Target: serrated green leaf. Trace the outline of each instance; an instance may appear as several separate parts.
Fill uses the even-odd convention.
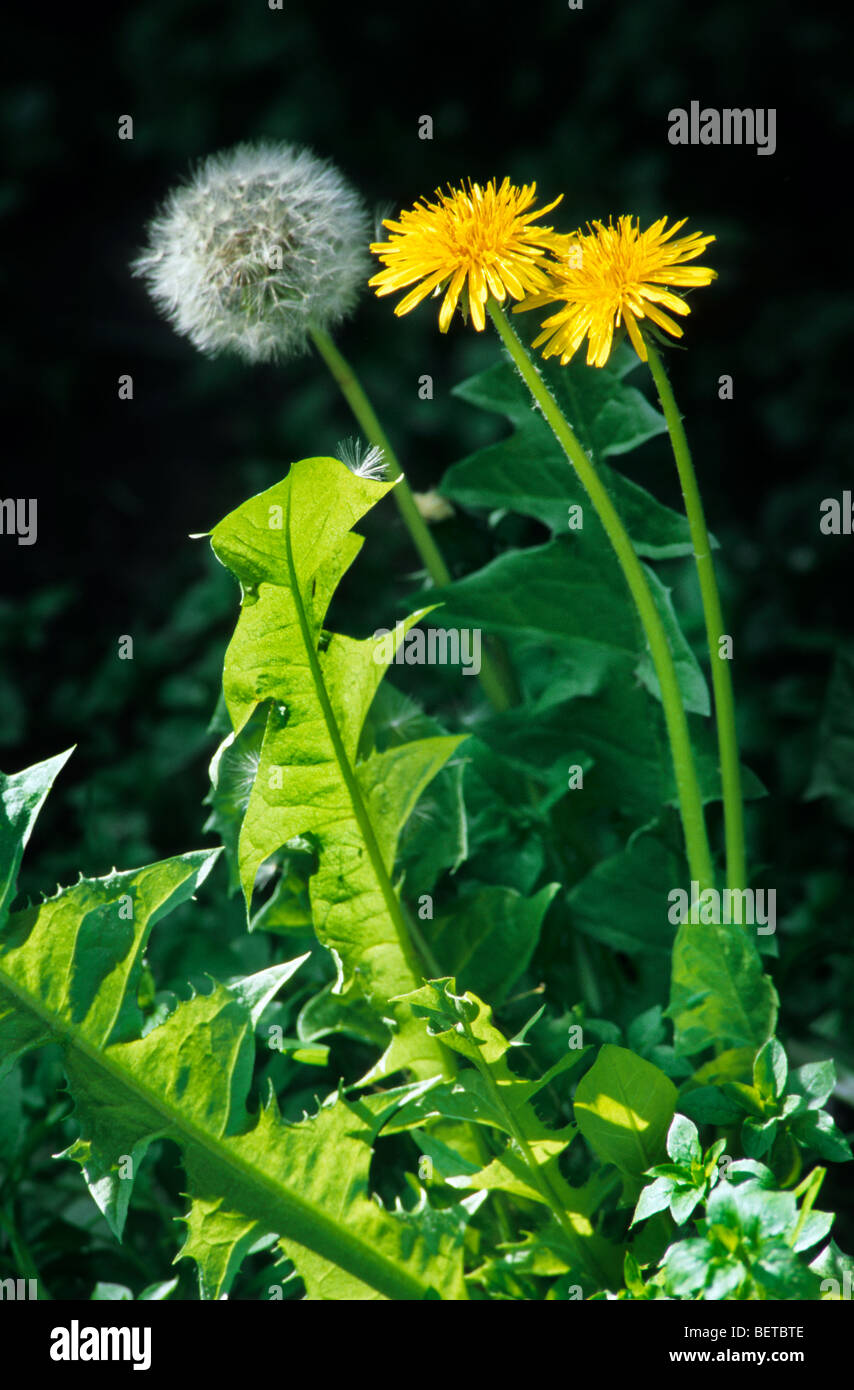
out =
[[[441,1071],[441,1054],[401,1011],[388,1008],[388,1001],[416,987],[423,976],[392,881],[398,836],[423,791],[463,741],[455,737],[429,737],[359,757],[365,719],[393,651],[422,612],[396,626],[392,639],[357,640],[324,632],[325,615],[334,590],[362,546],[350,529],[392,486],[357,476],[337,460],[318,458],[294,463],[285,481],[249,500],[214,528],[210,541],[219,559],[237,576],[244,590],[240,616],[225,659],[223,694],[237,735],[263,701],[269,701],[264,737],[239,839],[240,878],[248,906],[261,864],[295,836],[312,835],[318,847],[318,868],[309,885],[315,933],[334,956],[339,970],[338,990],[365,997],[379,1017],[387,1015],[397,1030],[383,1068],[407,1066],[422,1076]]]
[[[196,1259],[204,1296],[217,1298],[227,1291],[243,1256],[264,1237],[279,1238],[313,1298],[423,1298],[433,1290],[438,1297],[463,1298],[460,1224],[453,1215],[420,1228],[420,1212],[384,1212],[370,1196],[369,1169],[375,1139],[387,1116],[413,1095],[414,1087],[355,1106],[336,1097],[299,1126],[283,1123],[272,1091],[257,1115],[247,1109],[255,1056],[254,1027],[275,992],[302,961],[285,962],[233,983],[193,995],[141,1038],[128,1036],[141,1022],[135,997],[142,952],[152,924],[192,894],[220,854],[218,850],[180,856],[142,869],[81,882],[40,905],[12,915],[0,934],[0,1052],[7,1067],[24,1051],[49,1042],[59,1046],[81,1134],[67,1153],[81,1165],[93,1197],[116,1233],[121,1234],[137,1169],[153,1139],[170,1138],[181,1149],[188,1185],[187,1237],[182,1253]]]
[[[572,659],[586,678],[600,681],[620,668],[629,670],[658,699],[659,686],[622,573],[609,545],[601,538],[559,539],[542,546],[503,554],[476,573],[434,593],[443,606],[443,620],[453,626],[480,627],[499,636],[523,636],[566,648],[567,661]],[[709,694],[704,676],[676,620],[667,590],[648,567],[645,573],[667,633],[686,710],[704,715],[709,713]]]
[[[73,748],[13,775],[0,774],[0,926],[13,899],[22,856],[40,809],[56,777],[70,756]]]
[[[311,1298],[421,1297],[432,1284],[446,1297],[464,1298],[459,1260],[444,1242],[431,1249],[409,1224],[380,1209],[369,1197],[368,1171],[377,1124],[371,1115],[339,1101],[297,1126],[283,1124],[272,1096],[255,1119],[244,1110],[251,1075],[252,1018],[243,1001],[218,985],[210,995],[198,995],[180,1006],[163,1025],[137,1041],[97,1047],[85,1032],[53,1023],[52,1039],[64,1046],[69,1085],[82,1135],[67,1153],[83,1166],[93,1196],[118,1232],[125,1218],[134,1174],[153,1138],[170,1137],[181,1147],[188,1176],[188,1235],[181,1252],[197,1262],[204,1297],[219,1298],[229,1287],[242,1259],[261,1234],[274,1233],[299,1270]],[[0,998],[5,1004],[10,969],[18,963],[5,954],[0,963]],[[24,986],[14,979],[18,1007],[28,1007]]]
[[[209,1152],[195,1148],[187,1164],[193,1202],[187,1217],[187,1239],[180,1253],[197,1261],[205,1295],[217,1298],[229,1285],[242,1254],[261,1233],[276,1229],[284,1252],[294,1263],[312,1300],[374,1300],[379,1297],[420,1298],[433,1286],[442,1297],[464,1299],[459,1243],[441,1235],[432,1242],[420,1236],[416,1222],[385,1210],[370,1195],[368,1176],[373,1140],[380,1124],[362,1108],[337,1100],[297,1126],[284,1126],[271,1099],[254,1129],[227,1142],[239,1172],[246,1172],[256,1181],[267,1169],[267,1198],[259,1191],[253,1198],[238,1176],[239,1199],[227,1208],[220,1196],[215,1162]],[[274,1215],[277,1205],[291,1207],[283,1234]]]
[[[83,880],[42,903],[8,916],[0,948],[0,1074],[4,1074],[27,1049],[58,1040],[56,1018],[67,1019],[67,1026],[98,1046],[126,1037],[142,1024],[135,996],[146,942],[153,923],[191,895],[209,872],[220,850],[189,853],[139,870],[112,874],[96,880]],[[32,1001],[28,1008],[18,1007],[18,997]]]
[[[557,1219],[566,1247],[572,1250],[573,1263],[607,1283],[619,1280],[619,1258],[616,1249],[597,1235],[591,1219],[604,1194],[597,1180],[578,1189],[568,1185],[557,1163],[572,1137],[572,1126],[553,1131],[539,1118],[530,1102],[543,1085],[574,1067],[584,1053],[570,1054],[551,1069],[548,1077],[526,1082],[512,1072],[506,1059],[512,1046],[492,1021],[492,1010],[470,992],[458,995],[454,979],[433,980],[407,997],[414,1016],[423,1020],[431,1032],[473,1065],[459,1072],[453,1083],[433,1084],[422,1100],[428,1111],[450,1118],[466,1118],[492,1127],[507,1138],[501,1153],[476,1172],[448,1177],[448,1185],[456,1188],[501,1191],[545,1207]]]
[[[690,1057],[710,1046],[759,1049],[773,1034],[776,1024],[778,999],[772,981],[764,972],[760,958],[747,928],[733,924],[695,924],[686,921],[679,926],[673,951],[670,1002],[667,1012],[674,1022],[676,1052]]]
[[[611,947],[632,954],[653,952],[661,956],[669,955],[674,939],[674,928],[668,919],[668,892],[683,876],[683,855],[667,845],[655,829],[636,833],[622,852],[599,861],[568,895],[573,924],[577,929]]]
[[[585,508],[585,526],[593,510],[554,436],[532,404],[526,387],[510,364],[503,362],[454,388],[454,394],[476,406],[506,416],[516,428],[511,438],[483,449],[450,468],[440,487],[441,493],[462,505],[502,508],[537,518],[559,535],[566,532],[568,506],[580,504]],[[662,558],[692,553],[686,518],[659,503],[649,493],[607,466],[605,458],[626,453],[665,430],[664,417],[635,389],[622,380],[633,365],[628,355],[616,354],[605,369],[593,369],[578,361],[562,367],[540,361],[539,366],[612,496],[639,554]]]

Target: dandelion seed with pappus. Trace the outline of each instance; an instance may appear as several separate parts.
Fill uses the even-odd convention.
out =
[[[385,480],[388,471],[383,449],[373,446],[365,446],[361,440],[350,438],[337,443],[337,456],[354,475],[373,480]]]
[[[185,183],[174,189],[148,229],[148,247],[134,262],[132,272],[143,279],[157,307],[197,348],[211,355],[231,350],[250,362],[277,360],[304,353],[310,346],[313,328],[328,330],[343,320],[354,308],[370,267],[367,249],[371,220],[361,199],[333,165],[296,146],[273,142],[242,145],[204,160]]]

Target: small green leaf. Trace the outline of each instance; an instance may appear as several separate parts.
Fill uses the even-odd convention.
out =
[[[90,1297],[92,1301],[133,1301],[133,1295],[131,1289],[125,1286],[108,1282],[97,1282]]]
[[[784,1094],[788,1073],[788,1065],[784,1049],[776,1038],[771,1038],[758,1052],[754,1063],[753,1076],[754,1085],[764,1100],[777,1101]]]
[[[690,1168],[691,1164],[700,1160],[703,1155],[696,1126],[682,1114],[676,1113],[668,1131],[666,1144],[668,1156],[676,1162]]]
[[[631,1224],[633,1226],[638,1222],[646,1219],[658,1212],[664,1210],[669,1206],[674,1187],[674,1182],[672,1178],[660,1177],[643,1189],[636,1205]]]
[[[754,1158],[760,1158],[770,1150],[776,1137],[778,1128],[778,1120],[773,1117],[763,1122],[750,1118],[746,1119],[742,1127],[742,1140],[745,1153]]]
[[[682,857],[667,845],[655,831],[639,831],[618,854],[599,860],[588,874],[571,890],[568,897],[573,923],[579,930],[612,948],[632,954],[649,953],[669,957],[674,941],[674,928],[667,919],[667,886],[678,882],[682,873]]]
[[[829,1233],[835,1218],[833,1213],[813,1210],[808,1215],[792,1248],[795,1252],[800,1253],[808,1250],[826,1238]]]
[[[574,1108],[580,1130],[599,1157],[635,1178],[652,1166],[663,1153],[667,1132],[673,1117],[677,1096],[676,1088],[667,1076],[652,1064],[621,1047],[607,1044],[602,1047],[595,1063],[582,1079],[576,1090]]]
[[[815,1150],[825,1161],[844,1162],[852,1158],[851,1146],[840,1131],[830,1115],[824,1111],[812,1112],[795,1123],[793,1131],[800,1144]]]
[[[796,1069],[791,1080],[792,1089],[807,1099],[809,1108],[813,1109],[822,1107],[832,1094],[836,1084],[836,1069],[832,1059],[806,1064]]]
[[[699,1188],[685,1188],[674,1191],[670,1204],[670,1212],[674,1221],[678,1225],[683,1225],[691,1216],[703,1198],[703,1191]]]

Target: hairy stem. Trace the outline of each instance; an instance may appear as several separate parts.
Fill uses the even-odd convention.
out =
[[[645,574],[631,541],[607,491],[542,378],[498,303],[490,297],[488,312],[506,348],[585,489],[610,540],[640,617],[659,684],[673,763],[691,878],[698,881],[701,889],[714,886],[714,876],[703,811],[703,806],[686,716],[672,655],[664,627]]]
[[[721,638],[725,636],[724,623],[704,511],[685,431],[661,357],[647,336],[646,341],[650,369],[665,417],[685,503],[701,593],[711,668],[720,763],[724,812],[727,884],[730,889],[743,889],[746,885],[746,871],[742,795],[733,688],[729,660],[720,655]]]

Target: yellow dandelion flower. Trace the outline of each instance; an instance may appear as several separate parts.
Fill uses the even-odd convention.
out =
[[[462,313],[469,313],[478,332],[485,328],[485,307],[490,294],[501,303],[509,293],[516,300],[546,288],[550,280],[544,268],[549,250],[556,255],[566,251],[570,239],[533,223],[557,205],[561,198],[538,210],[532,208],[536,194],[536,183],[517,188],[506,177],[498,188],[494,179],[484,187],[470,181],[467,189],[436,190],[436,203],[423,199],[396,220],[385,220],[383,224],[392,234],[389,240],[370,245],[385,267],[368,282],[380,297],[416,284],[395,308],[396,315],[404,315],[431,293],[435,297],[446,290],[439,316],[439,331],[446,332],[462,294]]]
[[[588,337],[587,364],[599,367],[606,365],[612,349],[615,329],[624,324],[639,357],[646,362],[648,354],[638,322],[645,318],[674,337],[682,337],[683,329],[669,314],[688,315],[690,306],[669,288],[707,286],[716,276],[715,270],[683,264],[701,254],[715,238],[697,233],[671,240],[687,219],[681,220],[665,231],[667,217],[660,219],[643,232],[630,216],[621,216],[617,225],[588,224],[588,234],[580,233],[566,256],[552,270],[552,283],[546,291],[528,297],[514,312],[563,301],[563,307],[543,322],[543,331],[534,341],[535,348],[545,343],[544,358],[559,354],[564,366]]]

